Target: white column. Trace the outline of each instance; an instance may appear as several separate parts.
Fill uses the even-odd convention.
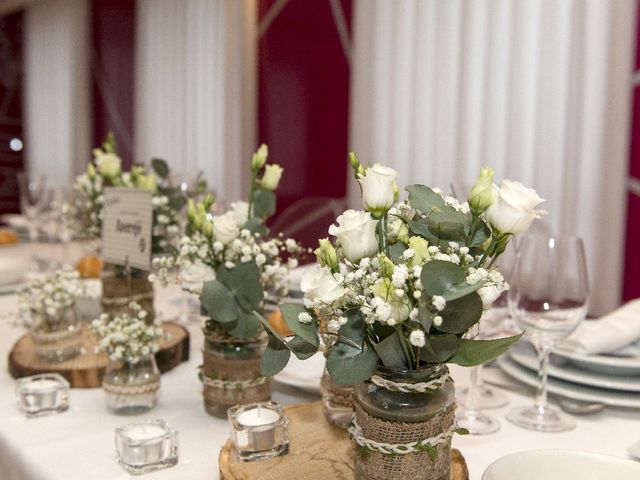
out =
[[[453,180],[473,182],[482,164],[495,167],[497,180],[506,176],[536,188],[547,201],[548,221],[551,231],[579,235],[585,239],[592,284],[592,313],[602,313],[619,305],[622,279],[627,151],[635,9],[634,0],[605,1],[601,0],[355,0],[351,96],[350,145],[364,162],[384,162],[398,169],[403,184],[417,182],[446,188]],[[351,185],[350,197],[354,202],[358,188]]]
[[[65,186],[70,185],[72,180],[85,166],[91,155],[90,137],[91,133],[91,119],[89,111],[90,92],[89,47],[89,4],[84,0],[44,0],[28,5],[25,17],[25,66],[24,70],[25,86],[25,150],[29,172],[46,174],[51,185]]]
[[[192,172],[203,171],[207,180],[221,199],[237,199],[245,192],[248,167],[252,152],[256,147],[256,49],[255,44],[256,0],[137,0],[136,59],[135,152],[137,162],[148,162],[151,157],[165,158],[174,169]]]

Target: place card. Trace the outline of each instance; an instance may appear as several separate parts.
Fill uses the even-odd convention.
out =
[[[102,254],[104,262],[146,270],[150,269],[150,258],[153,213],[152,208],[152,194],[149,190],[108,187],[104,189],[104,201],[102,231]]]

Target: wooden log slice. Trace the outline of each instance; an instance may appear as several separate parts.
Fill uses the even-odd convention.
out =
[[[106,353],[95,353],[96,340],[86,325],[83,325],[83,353],[67,361],[56,363],[43,362],[35,353],[31,337],[27,334],[21,337],[13,346],[8,357],[8,365],[9,373],[15,378],[33,375],[40,373],[59,373],[68,380],[72,388],[95,388],[100,387],[107,363]],[[168,334],[168,338],[160,342],[160,349],[156,354],[156,360],[160,371],[164,373],[189,359],[189,335],[186,329],[172,322],[164,322],[162,326]]]
[[[219,455],[220,476],[222,480],[350,480],[354,478],[353,466],[355,450],[346,431],[330,425],[322,414],[321,401],[285,407],[289,421],[289,432],[290,446],[288,454],[271,459],[249,462],[242,462],[236,457],[229,440],[223,447]],[[452,473],[451,480],[470,480],[465,460],[459,451],[454,449],[452,453]]]

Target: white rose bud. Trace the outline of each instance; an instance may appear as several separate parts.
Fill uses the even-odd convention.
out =
[[[478,179],[469,194],[467,200],[469,206],[474,213],[479,214],[483,212],[493,203],[494,199],[493,179],[494,171],[490,168],[482,168]]]
[[[331,271],[328,268],[319,266],[313,269],[306,270],[301,279],[300,287],[304,294],[304,303],[306,307],[312,307],[316,303],[320,302],[330,304],[342,296],[345,292],[344,288],[337,281]]]
[[[257,151],[253,154],[252,161],[252,169],[256,172],[260,170],[265,164],[268,156],[268,148],[266,144],[261,144]]]
[[[393,204],[396,198],[396,193],[397,186],[396,181],[398,174],[394,169],[376,163],[374,166],[366,169],[366,174],[358,180],[362,188],[363,204],[366,210],[372,213],[376,218],[380,218]]]
[[[345,257],[350,261],[355,263],[365,257],[371,257],[378,253],[378,244],[375,231],[378,222],[372,218],[370,213],[362,211],[348,210],[338,217],[337,221],[338,225],[331,225],[329,229],[329,233],[337,238],[342,248]]]
[[[261,187],[265,190],[273,191],[277,189],[282,175],[283,169],[280,165],[275,164],[271,164],[266,166],[263,176],[260,182]]]
[[[196,261],[182,266],[180,270],[180,281],[182,288],[191,292],[198,294],[200,294],[202,290],[204,282],[214,280],[216,277],[214,269],[200,261]]]
[[[227,212],[225,214],[213,217],[213,235],[214,239],[219,241],[223,244],[226,245],[238,237],[239,233],[239,228],[234,219],[232,212]]]
[[[120,173],[121,169],[121,162],[120,158],[116,155],[112,153],[103,153],[98,155],[95,159],[96,164],[98,172],[102,175],[108,177],[114,177]]]
[[[487,219],[496,230],[503,234],[518,234],[523,232],[528,229],[532,222],[547,212],[534,208],[544,201],[535,190],[525,187],[519,182],[507,180],[502,181],[500,188],[494,186],[495,201],[491,205],[486,211]]]

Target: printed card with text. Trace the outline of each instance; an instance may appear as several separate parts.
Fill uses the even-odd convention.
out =
[[[146,190],[109,187],[104,189],[104,200],[102,234],[103,261],[123,266],[127,265],[144,270],[150,270],[151,241],[153,213],[152,208],[152,193]]]

